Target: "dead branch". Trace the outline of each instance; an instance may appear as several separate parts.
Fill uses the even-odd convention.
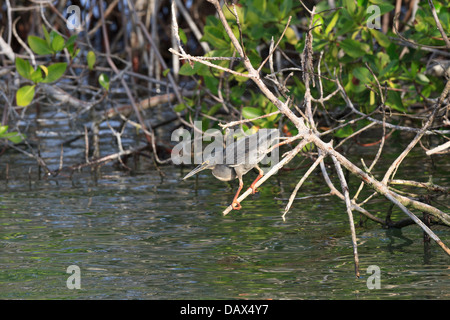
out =
[[[323,156],[331,156],[339,174],[341,165],[358,177],[368,186],[374,189],[377,193],[381,194],[404,212],[432,238],[437,242],[446,253],[450,255],[450,250],[431,230],[406,207],[412,207],[428,213],[445,224],[450,226],[450,215],[436,208],[396,193],[388,188],[387,181],[391,176],[394,169],[398,167],[410,149],[405,150],[404,154],[400,156],[393,166],[386,172],[385,177],[381,182],[359,168],[341,154],[335,150],[332,145],[321,140],[320,135],[316,129],[311,106],[312,98],[309,88],[310,79],[308,73],[304,73],[304,79],[306,90],[305,97],[306,119],[300,118],[291,111],[287,103],[278,99],[262,80],[259,72],[260,68],[255,69],[246,54],[243,47],[232,31],[225,17],[218,0],[208,0],[215,8],[228,36],[239,55],[248,73],[245,75],[256,84],[261,91],[279,110],[285,116],[298,128],[298,134],[296,138],[301,140],[294,149],[256,183],[256,188],[266,181],[270,176],[287,163],[308,143],[313,143],[320,151]],[[438,102],[425,125],[417,131],[416,138],[410,143],[411,149],[428,130],[434,118],[435,113],[440,103]],[[201,59],[198,59],[187,54],[176,53],[172,48],[171,52],[178,55],[183,59],[190,59],[227,72],[237,74],[233,70],[215,65]],[[351,211],[354,206],[349,198],[348,191],[345,181],[340,177],[349,219],[352,219]],[[354,108],[351,102],[336,77],[336,82],[344,99],[353,112],[365,116]],[[312,48],[305,46],[303,62],[304,66],[311,66]],[[237,199],[241,203],[252,190],[248,190]],[[386,127],[391,127],[385,122],[367,117],[371,121],[376,122]],[[354,241],[355,265],[357,265],[356,240]],[[230,205],[223,213],[226,214],[233,209]],[[447,95],[443,93],[439,101],[442,102]],[[313,18],[315,8],[311,12]],[[307,37],[312,37],[310,32]],[[309,69],[305,67],[301,69]]]

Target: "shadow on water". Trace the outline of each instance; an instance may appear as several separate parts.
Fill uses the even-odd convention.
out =
[[[332,299],[360,299],[449,298],[449,259],[434,242],[425,253],[421,232],[415,225],[399,230],[385,230],[370,222],[357,228],[362,278],[355,279],[348,221],[343,203],[331,197],[296,202],[284,222],[281,217],[286,201],[274,201],[274,196],[288,197],[298,179],[290,172],[283,172],[260,188],[260,192],[246,200],[241,211],[222,216],[221,212],[231,201],[237,184],[217,181],[207,171],[188,181],[180,181],[186,172],[174,167],[162,168],[166,176],[162,179],[154,170],[128,175],[105,166],[97,181],[84,172],[75,174],[72,180],[63,178],[29,181],[25,179],[11,180],[0,185],[1,298],[46,299]],[[65,271],[70,264],[79,266],[81,273],[81,290],[68,290],[66,283],[69,276]],[[367,268],[376,264],[381,270],[381,288],[369,290]],[[328,192],[317,175],[305,184],[305,195]],[[450,230],[435,228],[436,233],[446,242],[450,241]],[[381,205],[377,213],[383,214]]]

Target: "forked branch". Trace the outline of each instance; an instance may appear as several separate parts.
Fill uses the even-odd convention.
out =
[[[390,201],[411,218],[417,224],[433,239],[437,242],[446,253],[450,255],[450,250],[430,229],[406,207],[411,207],[430,214],[443,223],[450,226],[450,215],[432,206],[401,195],[389,189],[387,180],[392,176],[392,167],[386,174],[384,180],[380,182],[354,164],[336,150],[331,143],[324,142],[321,138],[321,134],[317,131],[312,112],[311,103],[318,100],[312,97],[308,84],[314,81],[308,76],[305,84],[306,91],[304,104],[307,108],[306,117],[298,117],[289,107],[288,103],[281,100],[269,89],[263,81],[260,74],[261,66],[255,69],[252,65],[241,44],[234,34],[226,19],[218,0],[207,0],[215,6],[219,18],[227,34],[240,57],[247,71],[244,75],[254,82],[265,96],[277,107],[279,111],[291,121],[298,130],[298,135],[291,139],[301,141],[277,164],[256,183],[255,187],[260,186],[272,175],[294,158],[308,143],[314,144],[319,150],[319,158],[300,181],[293,194],[297,192],[303,182],[311,171],[320,163],[322,168],[323,157],[331,156],[340,179],[343,193],[341,193],[333,187],[332,193],[341,195],[346,204],[352,235],[356,270],[358,270],[358,262],[356,244],[356,237],[353,220],[352,209],[362,212],[375,221],[380,222],[378,218],[372,216],[350,199],[348,187],[342,173],[341,165],[361,179],[364,184],[370,187]],[[356,110],[337,79],[335,79],[337,87],[347,104],[355,114],[358,114],[384,128],[398,128],[382,120],[382,121],[371,118]],[[178,55],[183,59],[192,60],[231,73],[236,74],[235,70],[215,65],[203,59],[169,50],[173,53]],[[430,116],[428,123],[418,130],[409,130],[417,133],[410,145],[414,146],[423,135],[432,133],[429,128],[434,116],[434,111]],[[312,61],[306,61],[312,59],[312,46],[305,56],[305,64],[312,65]],[[239,197],[238,202],[243,201],[252,191],[248,190]],[[269,52],[269,57],[265,59],[264,63],[274,54],[276,47]],[[223,212],[227,215],[232,209],[231,205]],[[312,42],[312,34],[308,33],[308,41]],[[400,156],[398,160],[400,162],[404,157]],[[310,14],[315,15],[314,8]],[[291,200],[284,215],[290,207]],[[440,103],[433,109],[437,110]],[[405,150],[406,155],[410,150]],[[441,96],[440,102],[444,101]]]

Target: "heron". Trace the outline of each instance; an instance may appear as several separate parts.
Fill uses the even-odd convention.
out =
[[[270,151],[273,143],[279,136],[279,131],[275,129],[262,129],[251,135],[246,136],[230,144],[224,149],[221,157],[212,156],[208,156],[205,161],[190,172],[182,179],[184,180],[206,169],[211,169],[214,177],[222,181],[229,181],[239,178],[239,187],[233,200],[231,205],[234,210],[239,210],[242,208],[240,204],[237,200],[243,187],[243,176],[255,167],[259,172],[257,177],[250,186],[253,195],[257,192],[255,185],[261,178],[264,174],[263,170],[258,165]]]

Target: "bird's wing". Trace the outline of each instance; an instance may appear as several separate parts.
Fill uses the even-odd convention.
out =
[[[225,163],[231,167],[235,167],[243,164],[250,165],[255,165],[263,159],[267,153],[267,150],[271,147],[273,142],[279,137],[279,133],[277,129],[271,130],[260,129],[257,133],[245,137],[233,143],[225,149],[224,154]]]

